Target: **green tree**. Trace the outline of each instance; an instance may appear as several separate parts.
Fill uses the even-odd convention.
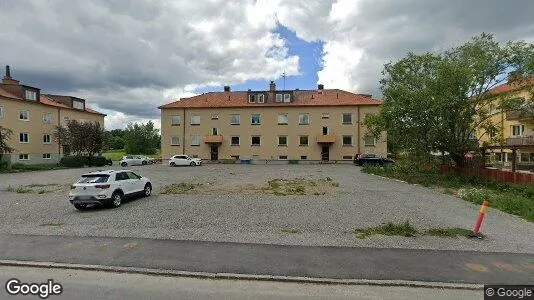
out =
[[[4,154],[8,154],[14,152],[12,151],[16,150],[8,145],[8,141],[11,137],[12,133],[12,130],[0,126],[0,169],[4,164],[2,160]]]
[[[505,111],[516,110],[528,104],[528,99],[513,97],[506,95],[494,95],[489,91],[494,87],[508,81],[522,85],[527,84],[534,73],[534,45],[523,42],[509,42],[503,45],[494,40],[493,34],[482,34],[461,45],[440,53],[409,54],[398,62],[386,64],[383,72],[384,78],[380,81],[384,102],[378,115],[369,115],[365,121],[373,134],[378,135],[385,130],[388,134],[388,139],[399,148],[406,150],[420,158],[428,158],[431,151],[448,152],[453,160],[458,164],[462,164],[465,153],[476,150],[481,136],[474,136],[477,127],[487,130],[503,130],[496,124],[492,124],[491,117],[496,113],[488,108],[498,98],[498,109]]]
[[[70,154],[71,153],[79,155],[86,155],[90,157],[103,152],[107,143],[107,139],[104,128],[97,122],[79,122],[75,120],[71,120],[67,122],[66,126],[57,126],[54,136],[59,145],[63,147],[66,153]]]
[[[150,121],[145,124],[141,123],[130,123],[124,131],[125,151],[129,154],[156,154],[160,138],[158,129],[156,129],[153,122]]]

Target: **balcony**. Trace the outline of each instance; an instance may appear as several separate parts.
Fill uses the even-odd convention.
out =
[[[328,134],[330,135],[317,135],[316,139],[317,141],[317,143],[335,143],[336,139],[336,136],[332,134]]]
[[[507,138],[507,142],[506,140],[508,146],[534,146],[534,136],[527,136],[523,137],[517,137]]]
[[[213,144],[219,144],[223,142],[223,136],[221,135],[207,135],[203,137],[203,141],[204,143]]]

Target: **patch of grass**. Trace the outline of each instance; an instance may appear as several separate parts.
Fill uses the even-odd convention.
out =
[[[42,187],[56,186],[58,184],[31,184],[26,186],[29,188]]]
[[[355,230],[356,236],[361,239],[374,235],[400,236],[409,237],[414,237],[419,233],[417,229],[407,221],[403,222],[405,223],[397,224],[390,222],[374,227],[364,228]]]
[[[34,191],[31,189],[27,188],[23,186],[20,186],[15,189],[16,194],[17,193],[31,193]]]
[[[168,185],[163,187],[160,193],[163,194],[186,194],[192,191],[196,188],[202,186],[202,184],[200,183],[191,183],[183,182],[181,183]]]
[[[277,179],[269,180],[266,185],[260,189],[263,193],[270,194],[278,196],[297,195],[324,195],[334,187],[340,186],[338,184],[336,185],[326,179],[313,180],[301,178],[295,178],[293,179]]]
[[[433,229],[428,229],[425,233],[426,235],[444,237],[458,237],[456,236],[468,237],[471,232],[471,230],[469,230],[461,228],[431,228]]]
[[[113,161],[117,161],[122,159],[122,157],[126,155],[126,152],[123,150],[111,150],[104,153],[103,152],[103,156],[107,158],[107,159],[111,159]]]
[[[43,223],[45,224],[40,224],[40,226],[58,227],[64,225],[64,223]]]
[[[293,234],[297,234],[301,232],[297,229],[291,229],[285,228],[280,230],[282,231],[280,232],[284,233]]]

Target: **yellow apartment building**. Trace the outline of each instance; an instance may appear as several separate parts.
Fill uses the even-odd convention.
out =
[[[511,167],[513,158],[513,151],[516,150],[516,163],[520,166],[534,165],[534,115],[525,114],[521,111],[505,112],[501,107],[501,102],[503,98],[511,98],[523,97],[530,100],[532,96],[531,92],[534,84],[531,80],[523,83],[505,83],[490,90],[489,93],[495,95],[495,99],[491,101],[488,109],[490,114],[492,114],[491,123],[497,126],[499,130],[490,130],[487,132],[482,129],[477,130],[477,135],[480,139],[481,145],[489,145],[491,149],[488,149],[487,163],[495,165],[507,167]],[[498,139],[504,142],[498,144]]]
[[[320,84],[316,90],[277,90],[275,83],[271,82],[268,90],[252,91],[231,91],[230,86],[225,86],[223,92],[211,92],[177,101],[160,106],[161,116],[162,158],[167,159],[176,154],[185,154],[213,161],[229,158],[259,161],[282,161],[289,160],[312,161],[347,161],[352,159],[356,153],[373,153],[383,155],[387,155],[386,137],[384,133],[379,140],[369,135],[363,123],[366,114],[378,112],[381,102],[366,94],[356,94],[336,89],[326,89]]]
[[[11,77],[9,66],[6,66],[6,73],[0,85],[0,126],[11,130],[13,134],[8,141],[9,146],[16,150],[12,153],[3,155],[3,159],[11,163],[24,163],[28,164],[47,163],[57,163],[62,155],[62,150],[54,138],[55,127],[69,120],[88,121],[92,122],[97,121],[104,127],[104,115],[87,107],[84,99],[68,96],[50,95],[42,94],[39,88],[21,84],[18,80]]]

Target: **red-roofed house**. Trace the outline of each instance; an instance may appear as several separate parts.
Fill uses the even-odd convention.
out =
[[[285,161],[289,160],[324,161],[350,161],[356,153],[373,153],[385,155],[387,150],[385,135],[379,140],[369,135],[363,123],[366,114],[375,113],[379,110],[381,102],[366,94],[356,94],[337,89],[326,89],[320,84],[316,90],[277,90],[275,83],[271,82],[268,91],[232,91],[227,85],[222,92],[211,92],[177,101],[160,106],[161,114],[162,157],[168,159],[175,154],[187,154],[210,160],[217,160],[228,158],[252,159],[258,161]]]
[[[98,121],[103,127],[105,114],[100,113],[87,107],[84,99],[69,96],[47,95],[41,93],[40,89],[22,84],[17,80],[11,77],[9,66],[6,66],[6,73],[0,84],[0,126],[12,130],[13,134],[8,142],[10,147],[15,148],[15,153],[3,155],[2,159],[12,163],[26,163],[30,164],[41,163],[57,163],[62,155],[62,151],[53,136],[56,127],[65,121],[75,119],[79,121]]]

